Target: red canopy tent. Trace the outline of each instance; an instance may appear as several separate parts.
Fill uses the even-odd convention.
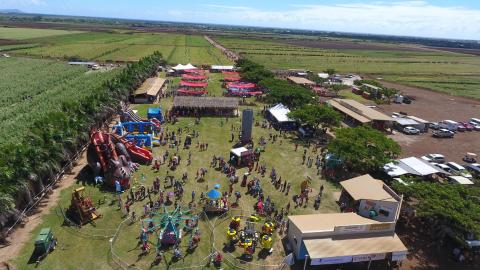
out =
[[[224,75],[235,76],[239,76],[241,75],[237,72],[222,71],[223,76]]]
[[[185,73],[195,74],[199,74],[203,75],[205,74],[205,70],[197,69],[189,69],[182,71]]]
[[[198,96],[208,94],[208,91],[204,90],[206,89],[198,90],[190,90],[183,88],[179,88],[181,89],[177,89],[177,93],[181,95]]]
[[[204,88],[208,86],[208,83],[206,82],[195,82],[181,81],[180,84],[181,87],[185,87],[200,88]]]
[[[208,77],[201,75],[197,75],[183,74],[182,77],[182,79],[186,80],[199,81],[205,80],[209,78]]]
[[[230,88],[247,89],[251,88],[255,88],[258,86],[254,83],[240,83],[230,82],[232,83],[227,83],[227,87]]]
[[[224,81],[231,82],[238,82],[242,79],[239,77],[226,77],[225,76]]]

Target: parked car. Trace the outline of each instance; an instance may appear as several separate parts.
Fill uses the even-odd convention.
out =
[[[457,131],[460,132],[465,132],[467,129],[463,124],[459,123],[457,127]]]
[[[480,125],[473,125],[474,127],[475,132],[476,131],[480,131]]]
[[[412,101],[411,97],[407,96],[404,96],[403,99],[403,103],[407,104],[411,104],[412,102]]]
[[[450,162],[446,163],[446,165],[451,168],[451,173],[459,175],[469,179],[471,179],[473,178],[471,174],[462,166],[454,162]]]
[[[416,128],[408,126],[403,129],[403,131],[404,133],[410,135],[416,135],[420,133],[420,130]]]
[[[480,176],[480,164],[476,163],[472,163],[474,164],[470,164],[466,166],[466,169],[471,173],[472,173],[473,176],[479,178]]]
[[[429,124],[429,128],[436,130],[440,129],[440,126],[438,122],[432,122],[430,123]]]
[[[440,122],[439,123],[440,128],[445,129],[447,129],[451,131],[457,131],[459,124],[459,123],[452,120],[444,120]]]
[[[433,137],[440,138],[453,138],[455,134],[455,133],[447,129],[439,129],[441,130],[434,131],[432,135]]]
[[[421,157],[421,158],[426,161],[430,162],[439,163],[444,163],[445,161],[445,157],[443,155],[439,154],[429,154],[427,155]]]
[[[444,164],[438,164],[436,163],[433,165],[448,173],[452,173],[452,169],[448,166]]]
[[[472,124],[465,122],[461,122],[461,123],[465,128],[467,131],[472,131],[474,130],[474,126]]]

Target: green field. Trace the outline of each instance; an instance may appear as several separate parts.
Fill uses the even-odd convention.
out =
[[[373,78],[380,78],[401,83],[428,88],[434,90],[457,95],[480,98],[480,58],[476,56],[440,51],[429,51],[375,50],[329,49],[311,48],[261,40],[244,40],[233,38],[220,38],[216,40],[226,47],[231,49],[250,59],[258,62],[271,69],[281,69],[304,68],[316,72],[322,71],[329,68],[333,68],[342,73],[357,73],[369,76]]]
[[[22,137],[28,134],[29,129],[35,120],[47,113],[61,110],[60,104],[73,100],[79,100],[94,93],[94,91],[106,81],[115,75],[117,71],[105,72],[87,72],[86,67],[72,66],[64,63],[45,60],[17,58],[0,58],[0,130],[1,144],[9,142],[20,142]]]
[[[161,52],[167,61],[173,63],[186,63],[190,62],[197,65],[208,64],[227,64],[231,63],[220,51],[212,46],[201,36],[186,35],[180,34],[158,33],[116,32],[108,33],[86,32],[75,34],[44,38],[31,38],[24,41],[37,46],[30,48],[23,49],[20,47],[16,50],[10,49],[11,53],[32,57],[62,58],[66,59],[74,57],[80,59],[86,60],[109,61],[136,61],[141,58],[151,54],[155,51]]]
[[[42,223],[32,234],[32,240],[24,247],[19,256],[12,261],[18,269],[34,269],[34,264],[28,263],[33,250],[33,238],[41,227],[52,227],[60,243],[60,247],[38,265],[37,269],[120,269],[113,260],[109,248],[109,240],[122,220],[122,214],[116,205],[113,195],[87,184],[87,194],[91,195],[95,202],[106,197],[107,202],[99,206],[98,211],[105,216],[95,222],[95,227],[88,225],[80,229],[74,229],[62,225],[63,221],[58,209],[53,210],[44,217]],[[230,141],[231,126],[240,129],[240,118],[228,119],[228,123],[225,118],[202,117],[200,123],[196,125],[193,118],[182,118],[175,124],[163,125],[168,131],[176,130],[180,127],[198,131],[200,135],[198,139],[194,139],[191,150],[179,149],[179,154],[183,160],[176,170],[168,173],[179,179],[184,172],[188,173],[189,179],[185,186],[184,207],[190,200],[191,191],[196,189],[198,201],[200,193],[212,188],[216,184],[221,184],[221,191],[228,191],[228,181],[227,176],[208,166],[213,155],[227,157],[232,146]],[[317,212],[338,212],[338,207],[334,200],[334,194],[338,189],[318,176],[315,167],[309,168],[301,164],[304,147],[300,144],[298,151],[294,152],[294,145],[297,137],[293,134],[280,135],[276,143],[268,142],[266,149],[262,154],[260,164],[266,164],[268,172],[264,178],[254,172],[261,180],[265,196],[270,196],[271,200],[280,208],[285,206],[300,189],[300,183],[311,176],[312,194],[316,194],[321,184],[325,186],[321,207]],[[159,267],[149,268],[155,255],[153,251],[145,257],[139,257],[140,248],[136,245],[141,226],[139,222],[131,225],[128,220],[121,228],[118,236],[113,244],[113,250],[125,264],[135,269],[167,269],[164,260]],[[223,249],[227,221],[212,219],[199,222],[203,238],[196,251],[186,256],[184,260],[172,264],[170,269],[206,265],[202,259],[206,257],[213,246],[218,249]],[[142,166],[134,176],[135,182],[150,185],[156,176],[163,180],[167,172],[166,165],[162,165],[159,173],[153,172],[149,166]],[[234,185],[234,191],[241,191],[242,197],[239,209],[232,213],[248,215],[253,212],[253,206],[257,199],[245,193],[247,189],[238,183]],[[268,179],[268,174],[273,166],[279,175],[293,184],[288,196],[275,189]],[[265,259],[254,259],[255,264],[278,264],[284,255],[283,249],[276,235],[275,253]],[[231,262],[222,266],[226,269],[232,269],[234,265],[250,269],[268,269],[256,265],[242,264],[233,259],[242,252],[238,247],[234,253],[223,255]],[[210,95],[218,95],[222,92],[220,85],[221,74],[210,74]],[[254,140],[257,142],[261,136],[268,138],[270,133],[279,134],[275,131],[254,126]],[[291,214],[314,213],[312,197],[307,208],[295,208],[292,202]],[[68,207],[72,188],[63,191],[58,207]],[[194,179],[197,170],[202,167],[209,168],[205,181],[198,181]],[[259,113],[265,104],[259,103],[249,108],[255,109],[255,121],[262,121],[263,117]],[[154,148],[154,156],[159,157],[167,150],[171,153],[177,150],[164,146]],[[172,105],[172,98],[162,99],[160,104],[163,109],[170,109]],[[141,116],[145,116],[149,105],[134,105]],[[210,144],[207,151],[200,151],[196,146],[197,142]],[[136,213],[141,213],[144,202],[134,204]],[[188,167],[186,161],[189,151],[192,151],[192,164]],[[181,245],[181,250],[185,255],[188,233]],[[243,175],[246,171],[246,167],[237,171],[237,175]],[[166,253],[166,260],[170,263],[172,251]],[[145,183],[141,182],[141,173],[146,175]],[[314,157],[310,147],[308,155]],[[154,245],[155,239],[150,239]],[[161,188],[165,187],[162,181]],[[81,185],[81,182],[73,186]]]
[[[20,28],[14,28],[0,27],[0,39],[24,40],[35,38],[48,37],[81,33],[80,31],[61,30],[45,29]]]

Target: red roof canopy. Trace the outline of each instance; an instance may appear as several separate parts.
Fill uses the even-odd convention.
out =
[[[189,70],[185,70],[182,72],[186,73],[201,74],[203,74],[201,75],[205,74],[205,70],[197,69],[187,69]]]
[[[223,71],[222,70],[222,74],[225,75],[235,76],[239,76],[241,75],[237,72]]]
[[[227,87],[230,88],[246,89],[251,88],[256,88],[256,84],[252,83],[237,83],[231,82],[233,83],[227,83]]]
[[[242,79],[239,77],[226,77],[225,76],[224,81],[233,82],[238,82]]]
[[[198,90],[190,90],[182,88],[178,89],[177,88],[177,93],[185,95],[201,95],[208,94],[208,91],[204,90],[206,89]]]
[[[182,77],[182,79],[186,80],[190,80],[199,81],[206,80],[208,77],[201,75],[197,75],[183,74]]]
[[[186,87],[204,88],[208,86],[208,83],[206,82],[195,82],[181,81],[179,86]]]

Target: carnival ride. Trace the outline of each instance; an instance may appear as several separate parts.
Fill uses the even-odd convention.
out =
[[[84,225],[94,220],[98,219],[101,215],[97,213],[96,209],[90,197],[85,197],[84,193],[85,191],[85,187],[81,187],[76,189],[72,193],[72,197],[70,206],[66,212],[68,217],[78,224],[80,226]]]
[[[146,234],[157,233],[157,249],[163,248],[178,244],[182,239],[182,231],[189,232],[193,232],[197,239],[190,239],[196,245],[200,239],[200,233],[198,229],[198,216],[190,214],[190,210],[182,210],[179,205],[173,211],[169,212],[165,206],[164,209],[164,213],[152,212],[149,217],[142,220],[142,234]]]
[[[257,246],[261,246],[262,250],[266,250],[268,253],[272,253],[273,239],[273,234],[275,230],[275,226],[274,223],[269,221],[265,222],[260,231],[256,229],[256,225],[258,222],[251,221],[251,217],[245,221],[245,227],[242,229],[240,229],[241,225],[241,217],[237,216],[233,216],[227,228],[226,234],[227,240],[226,244],[231,250],[236,246],[243,248],[243,256],[248,259],[252,259],[255,252],[257,248]],[[256,221],[260,221],[257,218]]]
[[[210,214],[221,214],[227,212],[229,209],[228,201],[226,199],[218,189],[220,188],[220,185],[216,185],[214,189],[210,190],[206,195],[206,199],[205,204],[203,209],[205,213]]]

